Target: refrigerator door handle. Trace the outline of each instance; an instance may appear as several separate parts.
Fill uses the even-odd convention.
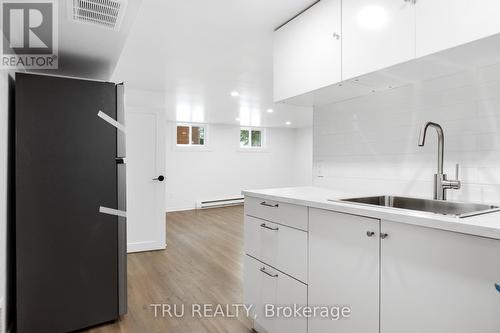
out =
[[[126,132],[125,126],[109,116],[100,110],[99,111],[97,114],[98,118],[99,117],[111,125],[119,130],[124,133]]]
[[[114,209],[106,207],[100,206],[99,208],[99,212],[104,214],[116,216],[121,217],[127,217],[127,212],[125,211]]]

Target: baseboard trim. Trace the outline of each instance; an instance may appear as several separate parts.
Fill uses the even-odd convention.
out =
[[[155,241],[149,241],[145,242],[127,243],[127,253],[145,252],[150,251],[163,250],[166,248],[166,244],[161,242]]]
[[[196,207],[192,206],[194,207],[175,208],[168,208],[166,209],[166,213],[177,212],[185,211],[196,210]]]
[[[242,203],[237,203],[239,204],[227,205],[228,206],[212,207],[200,208],[194,207],[176,208],[168,208],[166,209],[166,213],[180,212],[185,211],[198,210],[202,210],[216,208],[232,207],[237,206],[241,206],[244,204]]]

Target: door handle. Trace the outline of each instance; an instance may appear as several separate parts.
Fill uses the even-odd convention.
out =
[[[263,267],[259,270],[263,273],[273,278],[277,278],[278,276],[278,274],[272,274],[266,271],[265,267]]]
[[[156,178],[151,179],[153,180],[162,182],[163,180],[164,182],[165,177],[162,175],[161,175]]]

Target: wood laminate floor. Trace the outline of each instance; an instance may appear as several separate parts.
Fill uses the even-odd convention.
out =
[[[246,333],[251,332],[250,323],[244,314],[236,318],[217,318],[203,319],[191,317],[191,305],[199,303],[206,304],[221,305],[243,303],[243,287],[242,283],[243,267],[243,206],[196,211],[176,212],[167,214],[167,249],[163,251],[147,252],[128,255],[128,313],[118,322],[93,328],[85,332],[100,333],[171,333],[211,332]],[[150,305],[159,303],[177,304],[179,310],[185,304],[185,317],[181,319],[160,316],[155,318],[153,309]]]

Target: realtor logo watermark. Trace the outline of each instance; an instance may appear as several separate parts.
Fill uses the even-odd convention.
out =
[[[0,68],[5,69],[23,68],[28,69],[57,69],[58,65],[58,44],[57,3],[50,0],[41,1],[37,0],[26,1],[20,0],[0,0],[1,7],[2,51],[0,64]]]

